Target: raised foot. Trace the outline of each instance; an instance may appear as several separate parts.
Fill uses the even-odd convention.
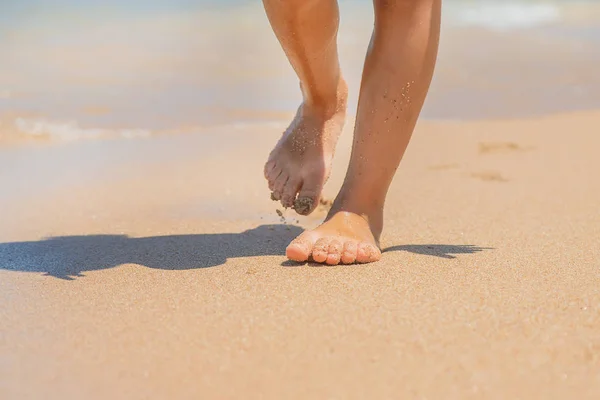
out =
[[[264,169],[265,177],[268,181],[272,199],[278,201],[286,208],[293,207],[300,215],[309,215],[318,205],[323,187],[329,176],[336,145],[345,121],[347,90],[344,82],[341,82],[337,97],[326,105],[319,106],[304,104],[300,107],[294,119],[272,151]]]
[[[291,261],[304,262],[309,260],[330,265],[376,262],[381,258],[381,252],[376,239],[366,219],[359,215],[349,212],[337,212],[316,229],[304,232],[289,245],[286,250],[286,255]]]

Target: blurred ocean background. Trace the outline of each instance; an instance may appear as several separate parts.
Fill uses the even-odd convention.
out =
[[[284,125],[301,100],[297,81],[272,33],[260,1],[192,0],[100,1],[90,0],[0,0],[0,138],[41,137],[62,140],[103,137],[143,137],[158,132],[211,128],[239,129],[251,124]],[[443,0],[443,26],[438,67],[423,115],[428,120],[503,119],[600,108],[600,1]],[[362,64],[373,23],[372,7],[369,1],[340,0],[341,22],[339,41],[342,65],[351,87],[351,114],[356,105]]]

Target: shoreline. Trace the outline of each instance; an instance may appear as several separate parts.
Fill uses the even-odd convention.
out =
[[[0,150],[20,149],[24,151],[41,147],[69,146],[87,142],[128,141],[140,141],[163,137],[198,135],[218,137],[218,133],[238,133],[262,131],[284,131],[294,114],[282,112],[268,112],[255,113],[253,118],[233,120],[227,122],[211,125],[194,125],[182,126],[166,129],[149,130],[134,128],[122,128],[110,129],[79,126],[75,121],[52,121],[37,116],[16,117],[10,114],[0,114]],[[597,117],[600,111],[593,109],[547,113],[539,115],[505,117],[499,118],[465,119],[433,119],[419,118],[419,125],[429,129],[440,126],[449,127],[461,126],[466,127],[483,125],[510,124],[537,124],[552,120],[563,121],[573,118],[580,118],[589,121]],[[349,112],[345,132],[351,132],[355,115]],[[28,129],[23,132],[14,122],[21,118],[27,121]],[[235,114],[241,116],[251,116],[252,112],[248,110],[238,110]],[[262,119],[267,115],[271,119]],[[456,130],[452,133],[461,133]]]

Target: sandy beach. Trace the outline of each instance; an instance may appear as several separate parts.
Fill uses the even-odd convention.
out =
[[[328,211],[324,205],[307,218],[272,203],[262,169],[269,152],[291,118],[299,100],[298,84],[270,29],[259,2],[190,2],[140,2],[57,0],[54,8],[36,0],[0,5],[0,400],[210,399],[600,399],[600,156],[600,74],[600,7],[590,2],[515,1],[509,2],[446,0],[439,63],[424,113],[387,197],[382,260],[376,264],[328,267],[286,261],[285,246],[302,231],[317,226]],[[372,26],[369,2],[343,1],[339,52],[351,90],[349,121],[341,139],[325,198],[333,199],[342,182],[349,156],[361,67]]]
[[[47,399],[276,398],[596,398],[600,393],[600,211],[600,182],[593,172],[600,170],[597,154],[599,112],[581,112],[535,119],[457,123],[421,123],[390,193],[383,241],[384,259],[375,265],[326,267],[289,264],[282,255],[288,241],[323,215],[297,219],[288,211],[282,224],[259,172],[270,144],[280,135],[277,128],[193,134],[126,141],[107,141],[90,146],[86,143],[45,148],[43,166],[29,168],[30,188],[24,180],[4,181],[3,190],[15,196],[3,198],[0,255],[1,338],[0,397],[7,399],[43,398]],[[60,161],[74,156],[81,160],[79,171],[44,189],[32,183],[49,175],[60,176]],[[333,194],[340,183],[351,140],[347,130],[327,193]],[[207,143],[223,143],[210,135],[225,135],[231,150],[214,149],[197,157]]]

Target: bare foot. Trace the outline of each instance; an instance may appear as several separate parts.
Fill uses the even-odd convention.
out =
[[[360,215],[346,211],[338,211],[330,215],[323,224],[311,231],[304,232],[287,247],[286,254],[290,260],[301,262],[311,259],[316,262],[332,265],[375,262],[381,258],[381,252],[378,244],[379,232],[374,232],[366,218]]]
[[[265,176],[268,181],[273,200],[280,200],[284,207],[293,207],[300,215],[308,215],[315,209],[319,202],[322,189],[329,176],[336,145],[344,124],[345,118],[347,98],[347,86],[342,80],[336,98],[323,105],[315,105],[303,104],[298,110],[294,119],[272,151],[265,166]]]

